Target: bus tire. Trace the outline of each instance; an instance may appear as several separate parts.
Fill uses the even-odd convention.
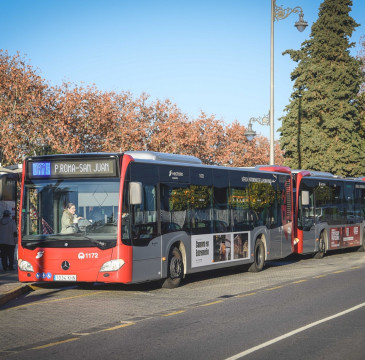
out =
[[[263,243],[261,239],[257,239],[255,244],[254,255],[254,261],[251,265],[248,270],[250,272],[259,272],[263,269],[265,262],[265,248]]]
[[[162,284],[162,288],[171,289],[178,287],[180,284],[184,274],[184,266],[182,258],[182,255],[180,251],[177,247],[172,247],[169,254],[168,261],[167,277]]]
[[[365,244],[365,230],[364,228],[363,233],[364,233],[361,246],[359,247],[357,251],[360,252],[364,252],[365,250],[365,246],[364,248]]]
[[[322,231],[319,238],[319,248],[318,252],[314,254],[314,258],[317,259],[321,259],[323,258],[326,251],[326,244],[325,239],[324,232]]]

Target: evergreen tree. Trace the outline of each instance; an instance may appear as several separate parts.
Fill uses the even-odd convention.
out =
[[[285,153],[285,164],[293,168],[297,168],[331,172],[338,175],[347,176],[359,176],[363,173],[365,163],[364,152],[364,140],[359,133],[360,129],[360,119],[359,110],[356,103],[362,79],[361,65],[360,61],[350,55],[349,50],[355,44],[348,42],[355,28],[359,26],[349,14],[352,4],[352,0],[324,0],[319,9],[319,18],[312,26],[310,39],[302,43],[301,50],[290,50],[286,51],[298,65],[291,75],[294,85],[294,90],[291,96],[291,102],[286,108],[286,115],[282,117],[281,138],[281,146]]]

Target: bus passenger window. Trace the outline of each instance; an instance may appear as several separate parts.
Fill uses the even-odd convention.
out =
[[[230,231],[230,215],[228,199],[228,193],[229,175],[228,171],[224,170],[214,170],[213,173],[213,226],[212,233],[219,233],[226,232]]]
[[[161,184],[161,205],[160,203],[161,211],[161,233],[163,234],[181,230],[188,221],[187,217],[188,213],[188,205],[189,191],[186,184],[179,184],[167,183],[165,184]]]

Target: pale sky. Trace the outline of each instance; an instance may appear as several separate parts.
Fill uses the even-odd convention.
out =
[[[61,85],[62,81],[69,81],[76,84],[95,84],[98,89],[104,91],[130,91],[136,99],[143,92],[149,94],[151,101],[168,99],[177,104],[178,108],[192,119],[197,117],[201,110],[209,115],[213,114],[227,124],[237,120],[246,127],[250,118],[262,116],[268,113],[270,103],[270,0],[68,0],[0,0],[0,47],[13,55],[18,51],[28,59],[31,65],[39,70],[39,74],[52,85]],[[287,8],[303,7],[304,19],[310,24],[302,34],[293,25],[298,19],[298,14],[291,14],[288,18],[275,23],[275,129],[279,128],[281,124],[277,119],[283,115],[284,108],[289,102],[293,84],[290,80],[290,74],[296,65],[288,55],[282,57],[282,52],[288,49],[299,49],[302,42],[309,38],[311,24],[317,20],[320,0],[277,0],[277,4]],[[354,56],[358,53],[360,36],[365,35],[365,0],[353,0],[352,16],[361,26],[357,28],[351,40],[356,43],[356,48],[351,51]],[[252,126],[259,133],[269,137],[269,127],[256,124]]]

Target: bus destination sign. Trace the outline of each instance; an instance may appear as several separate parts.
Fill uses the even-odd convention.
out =
[[[73,160],[57,160],[33,161],[29,163],[28,173],[31,178],[54,178],[77,177],[95,177],[116,176],[117,172],[116,159],[77,159]]]

